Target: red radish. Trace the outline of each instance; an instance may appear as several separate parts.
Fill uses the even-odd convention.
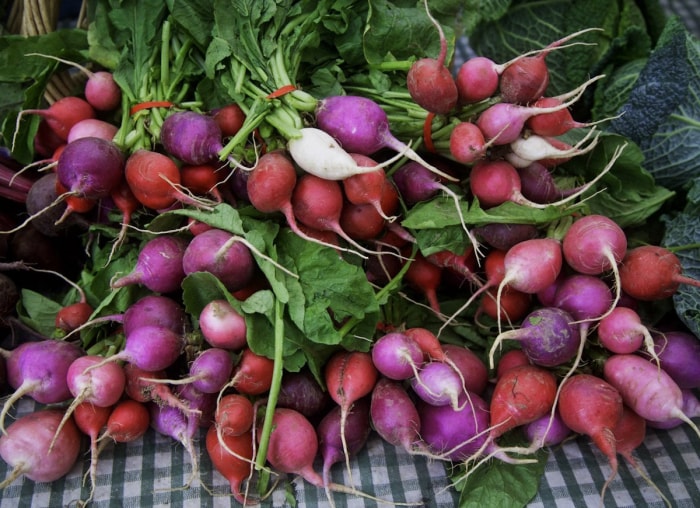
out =
[[[239,313],[227,300],[221,299],[216,299],[206,304],[202,309],[198,318],[199,322],[200,330],[204,339],[210,346],[237,351],[243,349],[247,344],[247,327],[244,316]]]
[[[67,188],[69,192],[81,196],[97,199],[107,197],[120,182],[124,174],[125,166],[124,157],[117,145],[110,141],[94,137],[84,137],[68,143],[61,153],[57,160],[56,173],[61,184]]]
[[[647,420],[663,422],[676,418],[683,419],[700,437],[700,431],[696,425],[683,411],[683,396],[682,391],[677,384],[664,370],[640,356],[629,354],[609,356],[604,365],[604,378],[620,392],[625,403],[636,413]]]
[[[9,476],[0,483],[0,488],[5,488],[22,475],[36,482],[53,482],[67,475],[74,468],[80,453],[80,433],[72,417],[67,420],[59,432],[58,428],[64,414],[62,410],[51,408],[37,410],[19,418],[8,427],[7,432],[0,437],[0,456],[12,470]],[[54,450],[49,447],[53,438]]]
[[[594,29],[586,29],[568,35],[548,45],[533,56],[524,56],[516,59],[506,66],[500,76],[499,85],[501,99],[505,102],[527,104],[537,100],[544,95],[549,84],[549,71],[545,60],[549,53],[556,48],[562,48],[564,43],[582,34]]]
[[[373,172],[354,175],[342,180],[342,185],[345,197],[351,203],[356,205],[369,204],[386,220],[393,221],[397,217],[386,215],[394,212],[398,204],[398,193],[383,169],[379,169]],[[376,162],[367,156],[360,154],[350,154],[359,166],[376,166]]]
[[[223,202],[223,197],[218,187],[224,178],[223,174],[218,172],[217,168],[212,164],[203,164],[199,165],[183,165],[180,169],[181,184],[193,193],[205,195],[210,194],[216,202]]]
[[[291,201],[293,192],[297,182],[296,170],[292,162],[283,151],[278,150],[265,153],[259,159],[255,167],[250,172],[246,182],[248,198],[253,206],[261,212],[266,213],[279,212],[283,214],[290,228],[298,235],[304,239],[334,248],[336,246],[308,234],[301,229],[294,214]]]
[[[374,100],[362,96],[336,95],[319,100],[316,110],[316,119],[319,129],[334,138],[346,152],[371,155],[383,148],[391,149],[399,153],[398,155],[420,163],[438,175],[451,181],[457,180],[427,162],[405,143],[399,140],[391,133],[387,114]],[[320,157],[325,151],[313,153],[312,147],[304,143],[304,133],[309,132],[302,129],[302,137],[299,142],[291,141],[288,147],[298,164],[303,155]],[[339,175],[339,170],[359,172],[371,170],[367,168],[358,169],[356,163],[353,168],[349,164],[337,165],[327,173],[328,177]],[[320,163],[317,161],[299,165],[307,171]],[[307,145],[311,153],[299,149]],[[312,144],[317,145],[320,139],[314,139]],[[393,158],[381,164],[388,164]],[[346,173],[340,179],[350,175]],[[332,161],[327,159],[324,164]]]
[[[215,469],[226,478],[230,485],[231,492],[235,500],[245,506],[256,502],[250,499],[241,491],[241,487],[246,478],[252,477],[253,471],[253,461],[254,453],[252,432],[249,431],[240,435],[232,435],[228,434],[218,435],[216,427],[212,425],[207,432],[205,443],[207,453]]]
[[[61,140],[66,141],[70,130],[76,123],[83,119],[96,117],[95,111],[91,105],[85,100],[75,96],[68,95],[59,99],[50,105],[48,109],[31,109],[20,111],[17,117],[17,126],[23,115],[30,114],[40,115],[44,119],[51,130]],[[12,141],[12,149],[14,149],[16,135],[19,130],[15,130],[15,136]]]
[[[111,407],[123,396],[126,380],[123,368],[115,363],[103,363],[103,358],[95,355],[83,355],[72,362],[66,374],[66,378],[69,389],[74,398],[66,410],[63,420],[59,426],[59,430],[72,414],[76,406],[84,402],[89,402],[94,405],[102,407]]]
[[[55,322],[56,327],[60,330],[67,332],[74,330],[88,321],[94,310],[92,306],[86,302],[81,301],[63,307],[57,312]]]
[[[454,273],[459,279],[460,284],[464,282],[469,282],[480,287],[482,283],[476,273],[478,263],[475,249],[470,246],[465,249],[465,251],[460,254],[447,250],[438,251],[427,256],[428,260],[451,273]]]
[[[454,109],[458,101],[458,90],[450,69],[445,65],[447,54],[447,42],[442,27],[430,12],[427,0],[424,3],[427,16],[438,31],[440,44],[440,50],[437,58],[420,58],[412,64],[407,74],[407,89],[413,100],[426,110],[436,114],[443,115],[447,114]]]
[[[80,500],[88,504],[93,498],[96,485],[97,473],[97,466],[99,453],[97,445],[100,433],[106,424],[113,407],[103,407],[97,406],[89,402],[81,402],[75,409],[73,413],[74,422],[80,431],[89,437],[90,441],[90,454],[91,458],[89,472],[91,483],[91,488],[89,496],[86,500]]]
[[[612,385],[599,377],[588,374],[576,374],[563,381],[559,395],[558,406],[562,420],[574,432],[589,436],[593,442],[609,461],[612,471],[605,484],[601,493],[601,499],[603,499],[606,488],[617,473],[618,467],[616,440],[613,430],[623,415],[623,399],[619,391]]]
[[[466,104],[475,103],[489,98],[495,95],[498,89],[501,70],[497,64],[487,57],[480,56],[476,56],[468,59],[460,65],[455,78],[459,97],[459,102]]]
[[[373,253],[355,241],[342,229],[339,222],[342,211],[343,203],[342,189],[340,183],[333,180],[329,180],[310,174],[304,174],[297,182],[294,188],[291,200],[294,215],[299,222],[309,227],[322,231],[332,231],[345,240],[354,247],[366,252]]]
[[[357,241],[370,240],[378,238],[385,228],[386,223],[386,219],[381,216],[371,204],[353,204],[346,201],[343,205],[339,221],[340,228],[351,238]]]
[[[601,318],[597,328],[597,333],[600,344],[612,353],[623,354],[633,353],[639,350],[643,344],[646,344],[646,350],[655,357],[657,356],[654,347],[654,341],[648,328],[642,324],[640,315],[633,309],[618,306],[614,308],[605,316]]]
[[[341,438],[348,472],[350,471],[349,456],[347,444],[344,433],[346,419],[351,408],[355,402],[371,393],[379,377],[379,373],[373,362],[371,354],[367,352],[339,350],[332,355],[326,364],[323,373],[326,386],[331,399],[341,407]]]
[[[404,279],[421,292],[426,298],[431,309],[437,314],[441,314],[440,304],[438,299],[437,292],[441,279],[443,269],[428,260],[420,252],[416,252],[414,258],[407,263],[411,263],[404,275]]]
[[[201,208],[207,208],[207,203],[184,192],[181,188],[181,178],[179,168],[173,159],[162,153],[144,149],[138,149],[127,158],[124,168],[124,175],[131,191],[140,204],[151,209],[158,210],[167,208],[179,201],[186,204]]]
[[[238,104],[232,103],[216,109],[211,114],[219,127],[224,137],[232,137],[240,130],[246,118],[246,114]]]
[[[100,436],[100,440],[109,438],[118,443],[124,443],[136,441],[142,437],[148,430],[150,423],[150,414],[145,403],[128,398],[126,398],[116,403],[107,419],[105,432]]]
[[[183,238],[172,235],[163,234],[148,240],[140,249],[136,263],[133,269],[129,274],[119,277],[111,282],[111,288],[119,288],[134,284],[141,284],[152,291],[160,293],[168,293],[178,290],[185,276],[183,265],[183,260],[187,244]]]
[[[450,153],[455,160],[464,164],[471,164],[480,159],[484,158],[489,147],[492,143],[487,143],[483,133],[477,125],[471,122],[463,121],[454,126],[450,134]]]
[[[116,135],[118,128],[117,126],[106,121],[95,118],[89,118],[77,122],[70,130],[66,141],[70,144],[74,140],[85,137],[94,137],[103,139],[108,141],[112,141]]]
[[[233,387],[240,393],[248,395],[259,395],[263,394],[269,390],[271,386],[274,367],[274,361],[271,359],[253,352],[250,348],[246,347],[242,352],[238,363],[235,368],[233,377],[227,385]]]
[[[522,349],[511,349],[501,355],[496,364],[496,379],[500,378],[504,373],[512,368],[530,364],[530,360],[526,354]]]
[[[220,432],[226,435],[238,436],[249,432],[253,426],[255,414],[253,405],[249,398],[237,393],[223,395],[218,401],[215,413],[215,423]]]
[[[54,224],[60,224],[72,213],[86,213],[94,209],[98,201],[96,198],[82,196],[69,192],[67,188],[56,178],[56,191],[57,195],[62,197],[66,205],[65,210],[59,219]]]
[[[4,402],[0,416],[0,429],[4,433],[4,419],[12,405],[23,396],[28,396],[40,403],[45,404],[64,402],[70,399],[72,395],[67,382],[67,373],[72,363],[78,358],[85,354],[81,348],[72,343],[60,340],[47,339],[35,342],[24,342],[9,352],[2,352],[5,360],[7,383],[14,391]]]
[[[255,272],[256,265],[251,250],[242,238],[222,229],[214,228],[197,235],[191,239],[184,252],[182,260],[183,271],[187,275],[196,272],[208,272],[214,275],[231,292],[239,290],[246,286],[251,282]]]
[[[563,109],[556,112],[533,116],[526,121],[526,127],[536,134],[543,136],[560,136],[572,129],[589,127],[601,122],[580,122],[575,120],[568,109]],[[565,100],[561,97],[541,97],[534,102],[532,106],[539,107],[551,107],[559,105]]]
[[[681,284],[685,284],[700,287],[700,282],[682,274],[682,266],[677,256],[671,251],[661,246],[643,245],[632,249],[627,252],[620,265],[620,282],[622,290],[633,298],[644,301],[653,301],[667,298],[675,294]]]
[[[506,285],[498,297],[498,290],[494,288],[489,288],[485,293],[481,299],[475,315],[475,321],[478,322],[482,314],[487,316],[496,321],[507,321],[511,324],[520,320],[525,317],[532,307],[532,296],[527,293],[513,289],[511,286]]]
[[[371,353],[373,365],[381,375],[393,380],[406,380],[412,377],[423,364],[423,352],[417,343],[411,337],[399,332],[392,332],[383,335],[376,340],[372,347]]]
[[[442,348],[447,359],[455,365],[459,370],[464,381],[464,387],[472,393],[483,395],[488,384],[488,370],[486,365],[482,359],[475,353],[466,347],[452,344],[442,344]]]
[[[109,263],[117,250],[121,246],[127,235],[128,229],[131,223],[131,219],[134,213],[139,208],[140,203],[135,196],[124,177],[120,181],[112,190],[110,196],[117,210],[122,213],[121,227],[113,243],[107,263]]]

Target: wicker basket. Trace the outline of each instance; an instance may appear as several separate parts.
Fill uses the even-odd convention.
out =
[[[55,31],[59,24],[59,16],[61,4],[60,0],[22,0],[13,2],[8,16],[7,29],[10,33],[28,36],[40,35]],[[51,104],[62,97],[75,94],[75,90],[80,88],[85,80],[85,76],[81,73],[65,71],[54,75],[47,85],[44,96],[47,102]],[[85,27],[86,19],[86,2],[82,2],[79,16],[75,23],[79,27]]]

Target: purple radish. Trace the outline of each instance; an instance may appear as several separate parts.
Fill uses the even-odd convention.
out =
[[[192,362],[189,368],[189,372],[187,376],[179,379],[149,379],[150,382],[159,383],[164,383],[174,385],[191,385],[194,389],[207,394],[218,393],[226,384],[229,380],[233,371],[234,363],[231,353],[226,350],[219,348],[209,348],[201,351]]]
[[[438,175],[451,181],[456,180],[425,161],[416,152],[403,142],[397,139],[391,132],[387,115],[381,107],[371,99],[360,96],[343,95],[327,97],[319,101],[316,111],[316,119],[318,127],[337,140],[344,150],[351,153],[358,153],[370,156],[384,148],[391,149],[412,160],[420,163]]]
[[[658,359],[654,347],[654,341],[648,328],[642,324],[641,318],[637,312],[630,308],[617,306],[609,311],[605,316],[600,319],[597,329],[598,340],[602,346],[612,353],[623,354],[633,353],[639,350],[643,344],[646,344],[646,349],[648,353]]]
[[[50,404],[64,402],[70,399],[72,395],[68,385],[66,376],[71,365],[75,360],[85,354],[83,350],[75,344],[65,341],[48,339],[39,341],[22,343],[12,351],[3,353],[5,363],[7,384],[15,390],[4,402],[0,416],[0,429],[5,433],[4,420],[9,410],[15,402],[25,395],[42,404]]]
[[[124,176],[125,157],[116,144],[110,141],[95,137],[84,137],[67,144],[58,157],[56,171],[60,183],[75,195],[96,199],[106,198],[119,184]]]
[[[141,284],[152,291],[160,293],[169,293],[177,290],[185,276],[183,265],[183,258],[187,244],[184,239],[170,235],[160,235],[148,241],[141,249],[138,255],[136,265],[131,273],[121,277],[111,283],[111,288],[119,288],[134,284]]]
[[[241,241],[242,239],[226,231],[214,228],[197,235],[192,239],[186,248],[183,258],[183,268],[186,275],[199,271],[212,273],[229,291],[234,292],[243,288],[251,282],[255,273],[256,264],[249,247]]]
[[[459,400],[464,391],[463,382],[458,373],[454,368],[446,363],[435,361],[431,361],[422,365],[416,374],[411,380],[411,387],[418,397],[430,404],[439,406],[444,405],[449,405],[455,410],[459,409]]]
[[[526,356],[533,364],[548,367],[552,367],[566,363],[576,356],[579,345],[579,338],[577,326],[573,324],[574,319],[567,311],[554,307],[542,307],[531,312],[522,322],[520,328],[507,331],[500,333],[494,341],[489,355],[490,367],[494,367],[494,353],[497,346],[504,340],[517,340]]]
[[[577,187],[570,189],[563,189],[559,188],[553,177],[551,170],[537,160],[522,168],[518,168],[521,184],[521,192],[524,197],[529,200],[538,203],[550,203],[565,198],[581,189]]]
[[[285,407],[296,410],[311,420],[322,413],[329,405],[331,399],[327,391],[324,390],[308,368],[298,372],[284,372],[277,401],[277,407]]]
[[[166,405],[162,406],[155,403],[149,403],[150,421],[151,427],[158,433],[165,436],[170,437],[184,446],[190,457],[191,463],[191,472],[189,478],[182,487],[189,487],[192,482],[199,472],[198,457],[194,442],[193,428],[190,423],[186,415],[180,410],[174,407]]]
[[[135,330],[143,326],[155,326],[167,328],[177,333],[183,333],[185,329],[185,323],[186,317],[184,309],[181,304],[172,298],[160,295],[147,295],[134,302],[123,314],[122,322],[124,333],[128,336]]]
[[[535,238],[539,235],[539,231],[537,227],[531,224],[491,223],[472,229],[476,236],[494,249],[499,250],[506,251],[518,243],[527,240]]]
[[[522,426],[522,432],[530,444],[529,448],[532,449],[550,447],[560,444],[573,435],[573,431],[565,424],[558,410],[556,408],[554,414],[547,414],[537,419]]]
[[[682,331],[670,331],[655,334],[653,338],[655,351],[661,366],[678,385],[682,389],[693,389],[700,388],[700,340],[693,334]]]
[[[393,380],[406,380],[413,376],[423,363],[423,352],[417,343],[409,336],[399,332],[392,332],[382,336],[375,341],[371,351],[373,364],[379,372],[386,377]]]
[[[700,400],[691,389],[682,389],[682,410],[690,419],[700,417]],[[647,426],[659,429],[670,429],[681,425],[685,423],[681,418],[672,418],[663,422],[647,421]]]

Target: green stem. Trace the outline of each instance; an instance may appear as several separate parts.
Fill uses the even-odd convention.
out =
[[[282,380],[284,356],[283,357],[284,341],[284,333],[283,310],[282,304],[279,299],[275,299],[275,315],[274,358],[274,365],[271,386],[269,390],[268,395],[264,421],[260,436],[260,440],[256,458],[256,469],[260,470],[264,469],[269,441],[272,430],[274,411],[275,411]]]
[[[163,89],[166,90],[170,87],[170,75],[169,71],[170,51],[170,37],[171,33],[170,26],[170,22],[166,20],[163,25],[161,45],[160,64],[160,84]]]

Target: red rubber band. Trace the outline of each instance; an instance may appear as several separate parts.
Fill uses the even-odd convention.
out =
[[[426,117],[423,127],[423,137],[426,150],[432,153],[436,153],[435,147],[433,143],[432,136],[432,122],[436,114],[429,112]]]
[[[266,98],[269,99],[274,99],[282,96],[293,91],[297,90],[297,86],[290,84],[281,87],[267,95]]]
[[[130,114],[133,115],[140,111],[147,109],[159,107],[169,108],[174,106],[174,103],[167,101],[147,101],[135,105],[130,108]]]

